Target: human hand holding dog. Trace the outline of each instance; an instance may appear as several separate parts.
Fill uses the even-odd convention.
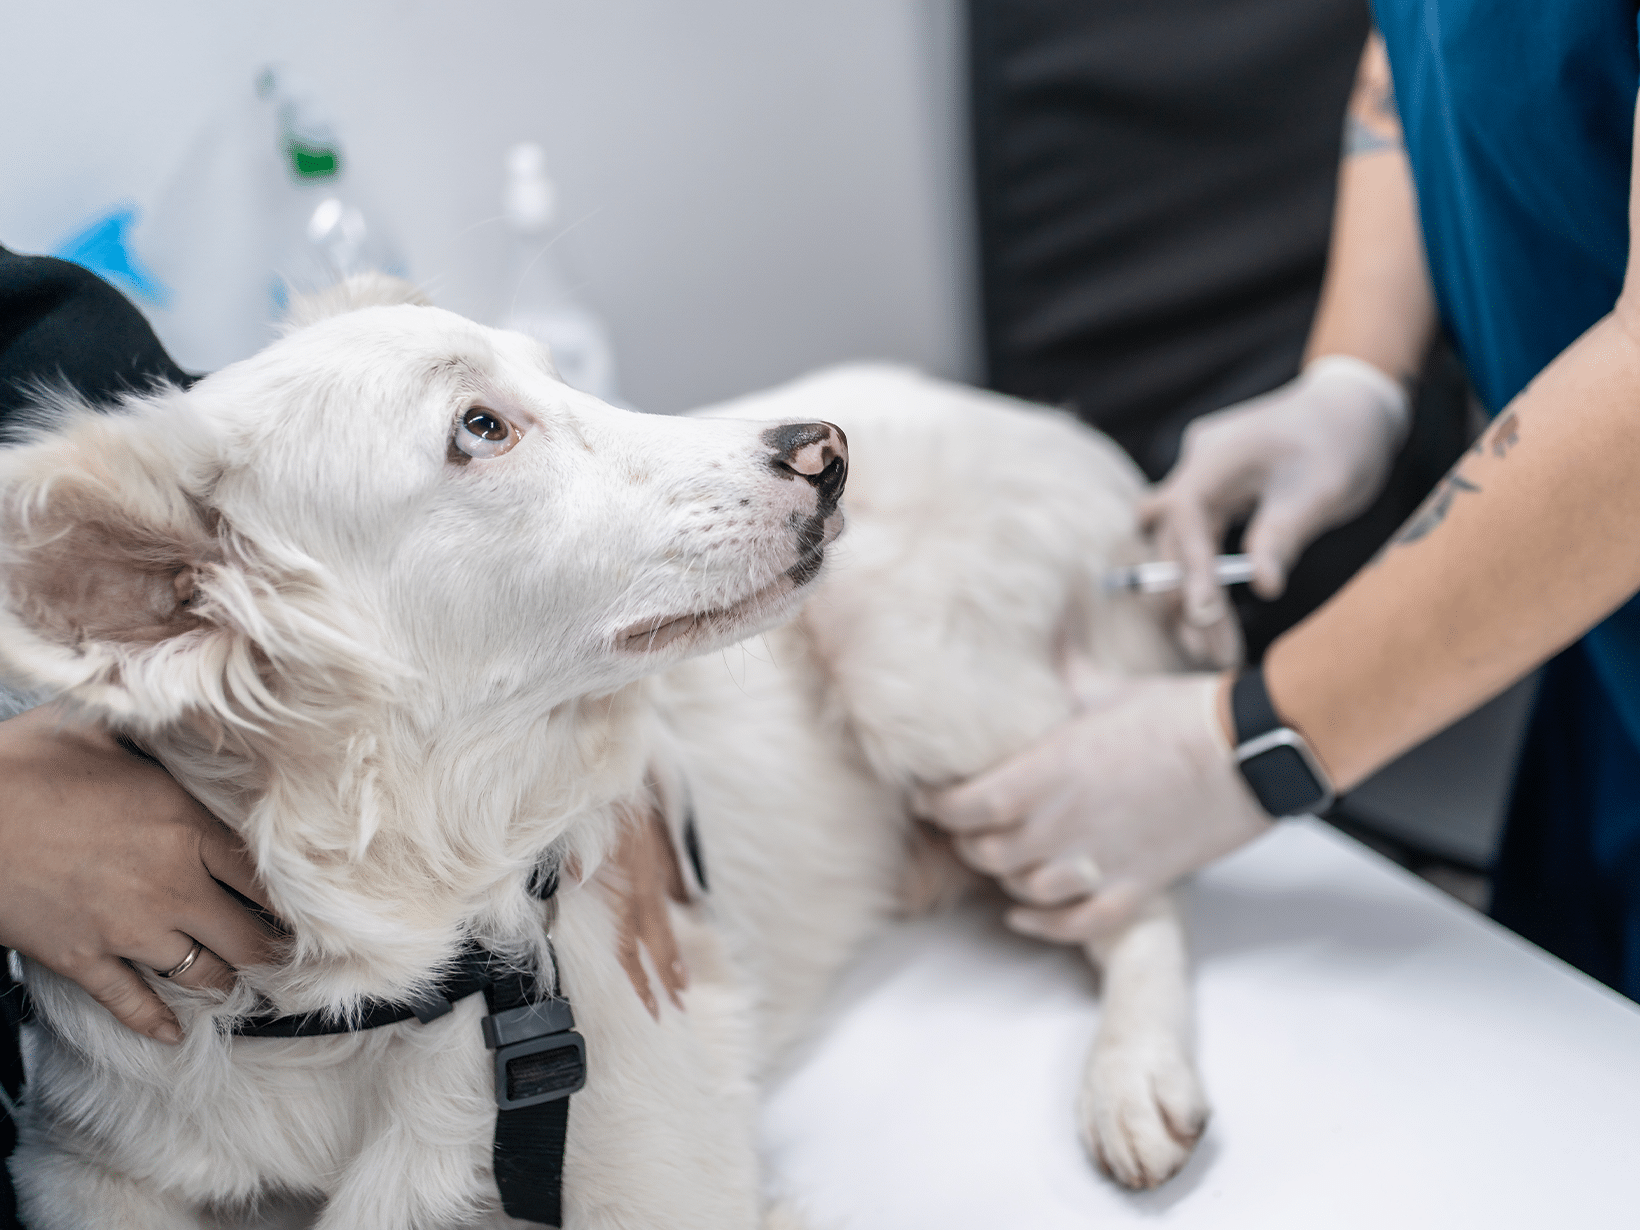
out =
[[[959,855],[975,869],[996,876],[1021,904],[1008,913],[1008,924],[1021,932],[1057,941],[1078,943],[1102,937],[1131,919],[1144,902],[1179,878],[1263,833],[1272,822],[1245,785],[1234,762],[1220,707],[1221,675],[1201,674],[1120,680],[1113,683],[1081,713],[1002,765],[959,786],[925,795],[920,804],[928,818],[954,835]]]
[[[8,786],[0,803],[0,942],[78,984],[129,1028],[162,1042],[181,1042],[179,1022],[128,962],[165,972],[185,960],[196,940],[205,947],[176,983],[230,989],[235,967],[273,961],[275,937],[215,879],[254,899],[257,895],[253,863],[235,836],[180,787],[163,769],[126,751],[103,729],[50,704],[0,723],[0,778]]]

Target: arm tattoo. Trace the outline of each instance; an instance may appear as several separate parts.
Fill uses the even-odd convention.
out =
[[[1430,535],[1451,511],[1451,504],[1464,492],[1478,492],[1482,489],[1454,469],[1438,483],[1419,508],[1373,559],[1374,565],[1394,546],[1406,546]],[[1488,453],[1501,461],[1520,443],[1520,421],[1513,410],[1508,410],[1469,447],[1469,452],[1480,458]]]
[[[1481,488],[1454,471],[1441,481],[1419,509],[1390,541],[1391,546],[1409,545],[1424,538],[1445,520],[1456,497],[1461,492],[1480,492]]]
[[[1364,48],[1354,87],[1348,103],[1343,136],[1343,153],[1346,157],[1403,149],[1402,127],[1395,97],[1393,79],[1382,40],[1375,32]]]
[[[1398,126],[1402,125],[1392,80],[1385,80],[1380,82],[1374,82],[1370,87],[1370,96],[1367,100],[1367,104],[1379,119]]]
[[[1510,411],[1505,413],[1482,439],[1481,443],[1489,446],[1494,457],[1502,459],[1519,443],[1519,431],[1518,418],[1514,412]]]
[[[1440,482],[1410,519],[1389,541],[1372,562],[1376,564],[1391,547],[1411,544],[1425,538],[1445,520],[1457,496],[1461,493],[1478,493],[1483,489],[1455,469]],[[1468,449],[1473,456],[1483,456],[1489,451],[1495,459],[1504,459],[1520,442],[1519,420],[1514,411],[1507,411]]]
[[[1376,131],[1353,113],[1346,116],[1343,144],[1343,156],[1347,158],[1359,155],[1401,149],[1404,145],[1397,136]]]

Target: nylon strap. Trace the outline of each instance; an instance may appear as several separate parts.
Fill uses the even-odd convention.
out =
[[[556,1227],[562,1226],[562,1183],[570,1098],[566,1097],[516,1109],[498,1109],[493,1146],[493,1169],[505,1212],[512,1217]],[[483,991],[492,1016],[536,1001],[533,985],[512,969],[499,973]]]
[[[1233,683],[1230,699],[1235,742],[1239,746],[1258,736],[1285,725],[1274,709],[1266,688],[1261,667],[1252,667],[1243,671]]]
[[[450,972],[434,991],[413,1004],[371,1001],[353,1018],[339,1018],[320,1013],[244,1019],[233,1028],[239,1036],[284,1038],[328,1035],[380,1027],[416,1018],[425,1023],[449,1012],[454,1003],[482,990],[492,1019],[485,1022],[486,1032],[499,1014],[557,998],[556,971],[549,990],[479,945],[469,943]],[[521,1107],[498,1108],[493,1145],[493,1171],[504,1210],[511,1217],[556,1228],[562,1225],[562,1184],[570,1098],[563,1096]],[[528,888],[540,900],[550,899],[557,889],[557,866],[549,863],[537,869]],[[548,1052],[542,1061],[548,1065],[568,1053],[584,1080],[584,1051]],[[577,1034],[557,1033],[553,1039],[572,1039],[577,1049],[583,1046]],[[559,1005],[567,1016],[569,1006]]]

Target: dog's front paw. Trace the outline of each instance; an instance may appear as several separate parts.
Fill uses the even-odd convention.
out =
[[[1171,1048],[1129,1047],[1096,1050],[1090,1059],[1078,1114],[1085,1146],[1100,1168],[1126,1187],[1140,1189],[1154,1188],[1176,1173],[1185,1165],[1206,1125],[1210,1110],[1191,1058]]]

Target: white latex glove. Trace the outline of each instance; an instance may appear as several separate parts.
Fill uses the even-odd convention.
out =
[[[1312,360],[1298,378],[1270,393],[1198,418],[1185,430],[1179,461],[1141,508],[1141,519],[1151,529],[1163,557],[1177,561],[1184,570],[1182,597],[1185,623],[1201,631],[1229,621],[1229,608],[1212,568],[1229,524],[1251,512],[1243,548],[1253,559],[1255,592],[1268,600],[1279,596],[1298,554],[1324,531],[1345,522],[1368,507],[1381,490],[1409,426],[1409,401],[1401,384],[1370,363],[1350,356],[1330,355]]]
[[[1009,893],[1026,904],[1009,912],[1008,925],[1028,934],[1066,942],[1083,943],[1127,922],[1147,899],[1183,876],[1263,833],[1272,823],[1241,778],[1217,713],[1218,674],[1197,674],[1128,679],[1108,689],[1097,704],[997,768],[956,787],[922,796],[918,810],[955,836],[958,854],[975,869],[1001,878]]]

